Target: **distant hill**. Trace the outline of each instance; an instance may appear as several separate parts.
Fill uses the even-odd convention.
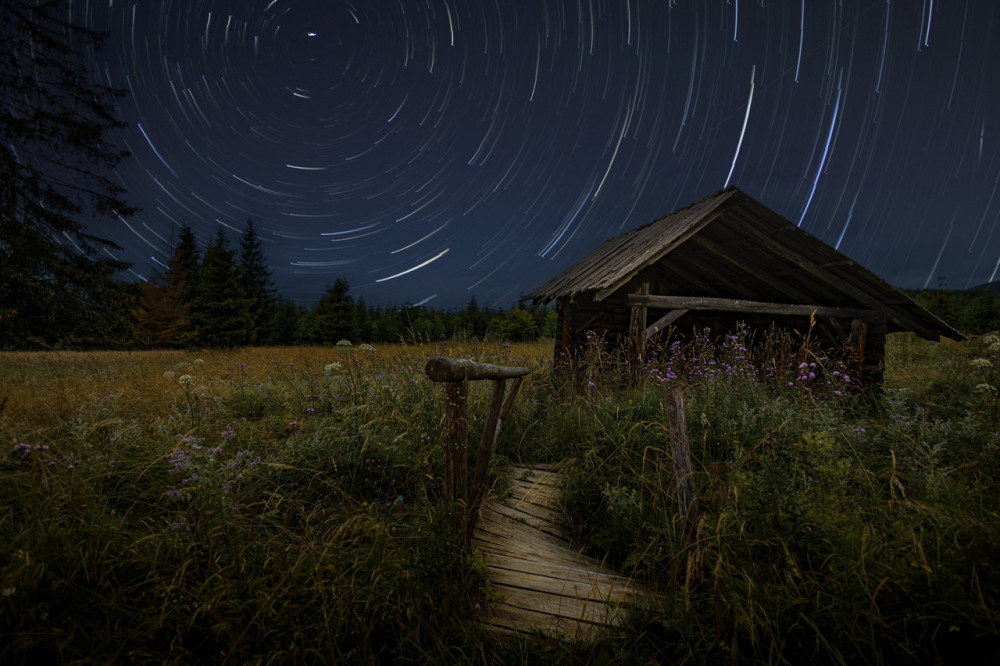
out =
[[[1000,281],[993,281],[995,282],[985,283],[968,289],[967,291],[996,293],[1000,293]]]

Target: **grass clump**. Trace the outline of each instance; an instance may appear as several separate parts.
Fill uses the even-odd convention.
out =
[[[905,389],[892,374],[884,392],[852,391],[848,365],[809,346],[774,340],[751,346],[737,334],[718,340],[705,335],[667,348],[627,376],[607,362],[577,390],[577,409],[568,395],[559,422],[533,431],[546,442],[562,429],[572,435],[559,449],[568,459],[564,500],[571,527],[588,552],[666,592],[667,600],[650,614],[670,621],[645,624],[643,646],[658,658],[673,660],[752,662],[922,663],[960,659],[995,661],[1000,655],[1000,582],[995,563],[1000,551],[1000,499],[996,478],[998,432],[993,418],[994,394],[978,385],[992,381],[995,338],[941,350],[948,391],[936,380]],[[696,535],[686,544],[680,525],[662,386],[683,387],[699,508]],[[929,353],[913,339],[892,340],[890,358]]]

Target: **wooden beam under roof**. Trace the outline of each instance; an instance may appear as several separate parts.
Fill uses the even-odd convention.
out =
[[[626,301],[629,306],[642,306],[673,310],[706,310],[794,316],[810,316],[858,319],[871,322],[879,319],[880,311],[852,308],[799,304],[787,304],[731,299],[696,297],[629,294]]]

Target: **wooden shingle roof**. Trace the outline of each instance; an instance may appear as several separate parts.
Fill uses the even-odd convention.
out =
[[[841,307],[857,307],[885,312],[889,331],[912,331],[925,339],[938,340],[942,335],[961,341],[963,335],[884,280],[736,188],[732,186],[659,219],[608,240],[586,256],[530,293],[527,298],[540,305],[562,297],[573,299],[586,292],[599,302],[616,293],[641,271],[655,264],[659,277],[670,285],[672,294]]]

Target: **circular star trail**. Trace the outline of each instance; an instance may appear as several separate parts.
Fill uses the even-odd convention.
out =
[[[134,154],[117,172],[141,213],[94,229],[120,243],[138,278],[162,272],[181,224],[189,224],[204,245],[223,227],[234,244],[249,217],[255,220],[280,293],[308,305],[339,276],[370,303],[462,306],[474,295],[484,304],[506,306],[610,237],[733,184],[896,285],[964,288],[995,279],[1000,261],[1000,211],[998,7],[990,0],[836,1],[531,0],[495,2],[447,0],[169,0],[125,3],[74,0],[73,13],[90,26],[110,32],[105,48],[89,55],[93,77],[132,93],[119,110],[130,127],[115,138]]]

